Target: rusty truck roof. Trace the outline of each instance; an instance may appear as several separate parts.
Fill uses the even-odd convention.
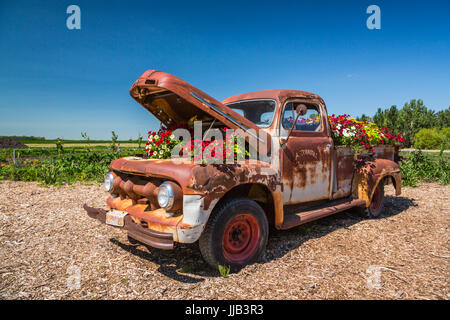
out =
[[[281,103],[288,98],[298,97],[301,98],[314,98],[322,100],[318,95],[306,91],[287,89],[276,89],[272,90],[266,90],[258,91],[247,93],[240,94],[229,97],[222,101],[223,104],[227,104],[233,102],[245,100],[260,99],[273,99]]]

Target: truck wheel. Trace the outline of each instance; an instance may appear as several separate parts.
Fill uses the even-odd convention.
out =
[[[366,213],[367,217],[372,218],[376,218],[380,216],[384,209],[384,186],[383,181],[380,181],[376,188],[372,198],[372,200],[370,204],[366,209]]]
[[[269,230],[267,218],[262,208],[255,201],[245,198],[235,198],[220,205],[211,216],[199,240],[200,250],[205,261],[216,270],[219,265],[229,266],[231,270],[236,271],[246,265],[253,263],[261,256],[265,249],[267,243]]]

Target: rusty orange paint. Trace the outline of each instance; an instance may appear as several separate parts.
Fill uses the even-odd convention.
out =
[[[365,165],[357,170],[354,175],[352,190],[353,188],[353,196],[366,201],[366,206],[370,205],[373,195],[378,184],[385,178],[389,177],[393,179],[397,196],[401,193],[401,171],[399,165],[393,161],[379,158],[372,161],[368,161]]]

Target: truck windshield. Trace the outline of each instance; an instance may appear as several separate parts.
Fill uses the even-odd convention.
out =
[[[269,127],[273,121],[276,104],[277,103],[273,100],[266,99],[268,100],[250,100],[235,102],[227,104],[231,109],[244,117],[249,120],[255,123],[258,127],[265,128]]]

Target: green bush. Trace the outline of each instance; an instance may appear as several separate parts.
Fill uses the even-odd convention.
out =
[[[5,165],[0,166],[0,180],[38,181],[47,184],[52,184],[73,183],[79,181],[102,181],[109,168],[110,162],[119,157],[118,156],[110,152],[90,152],[92,153],[66,154],[41,157],[38,159],[21,160],[15,165],[11,162]],[[120,157],[128,156],[136,154],[134,153],[122,153]]]
[[[441,138],[442,144],[444,149],[449,149],[450,147],[450,127],[444,127],[446,128],[442,128],[439,132],[439,134]]]
[[[433,181],[437,181],[445,185],[450,184],[450,162],[444,159],[443,151],[441,151],[437,160],[433,160],[431,156],[426,154],[419,150],[420,151],[413,151],[408,158],[400,164],[402,171],[403,184],[407,186],[416,186],[419,181],[429,182]]]
[[[419,149],[442,149],[440,148],[447,149],[448,147],[448,143],[450,135],[450,127],[440,129],[439,131],[437,128],[427,129],[422,129],[415,135],[414,140],[414,146]]]

